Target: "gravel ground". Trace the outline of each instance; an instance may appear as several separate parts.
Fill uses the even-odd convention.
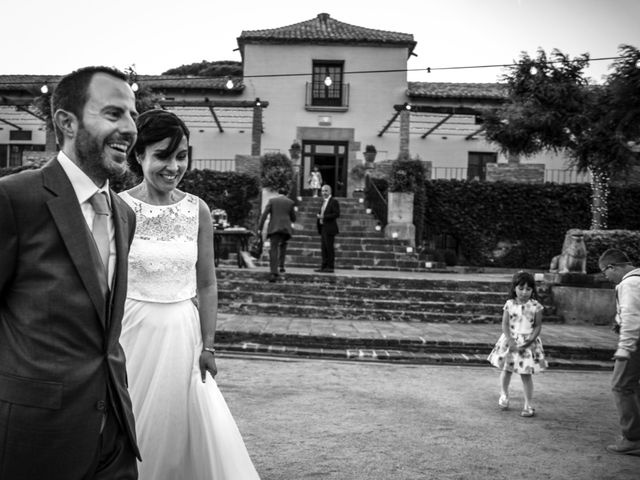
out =
[[[227,355],[219,358],[218,384],[234,415],[262,480],[354,480],[473,479],[640,480],[640,457],[612,455],[603,449],[618,436],[617,416],[609,388],[610,373],[552,370],[534,376],[536,418],[521,418],[522,386],[519,376],[513,375],[511,398],[512,408],[504,413],[497,406],[499,383],[498,372],[490,367],[435,366],[333,361],[235,357]]]

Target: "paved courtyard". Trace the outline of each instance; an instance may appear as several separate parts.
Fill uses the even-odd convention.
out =
[[[605,445],[614,441],[618,433],[617,419],[609,387],[610,372],[551,370],[534,377],[537,416],[531,419],[521,418],[522,387],[519,377],[514,375],[512,386],[512,409],[504,413],[497,408],[498,373],[492,368],[347,362],[324,360],[245,358],[222,354],[218,361],[219,371],[218,384],[234,415],[262,480],[364,480],[471,479],[634,480],[640,479],[640,457],[613,456],[604,450]]]

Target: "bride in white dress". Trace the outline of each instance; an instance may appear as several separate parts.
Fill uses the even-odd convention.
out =
[[[142,460],[138,466],[140,480],[250,480],[259,478],[233,418],[213,378],[217,373],[214,344],[217,309],[217,288],[213,259],[213,233],[209,209],[200,198],[176,189],[188,165],[188,129],[177,116],[163,110],[151,110],[140,115],[138,122],[138,139],[129,160],[130,168],[144,175],[142,183],[120,195],[136,213],[137,226],[129,257],[129,284],[120,342],[126,352],[128,380]]]

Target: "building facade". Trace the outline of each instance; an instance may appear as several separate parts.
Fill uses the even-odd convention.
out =
[[[155,107],[173,111],[183,118],[191,130],[191,157],[193,167],[226,170],[235,169],[245,158],[271,152],[290,154],[292,144],[300,145],[300,156],[294,160],[300,176],[299,185],[307,187],[310,169],[318,165],[325,182],[332,186],[337,196],[349,195],[359,186],[348,174],[355,166],[363,163],[365,147],[372,144],[376,151],[375,163],[393,160],[403,151],[428,163],[432,178],[478,179],[507,178],[514,169],[529,171],[524,181],[589,181],[586,175],[578,176],[561,155],[545,154],[520,159],[508,158],[499,153],[498,146],[484,140],[481,109],[499,106],[505,99],[504,86],[499,84],[464,84],[407,82],[407,62],[417,46],[412,34],[371,29],[347,24],[322,13],[309,20],[275,29],[243,31],[237,39],[243,70],[242,77],[215,78],[141,75],[133,79]],[[0,167],[18,165],[42,156],[52,142],[42,117],[32,105],[43,85],[53,87],[59,76],[0,76]]]

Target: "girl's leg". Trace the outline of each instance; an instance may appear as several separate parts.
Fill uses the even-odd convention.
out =
[[[500,377],[501,383],[501,395],[508,398],[509,396],[509,388],[512,374],[513,373],[505,370],[503,370]]]
[[[531,403],[533,395],[533,383],[531,374],[521,374],[522,384],[523,382],[524,402],[524,409],[527,409],[531,407]]]
[[[501,373],[501,394],[498,403],[499,407],[503,410],[507,410],[509,407],[509,387],[512,373],[504,370]]]

